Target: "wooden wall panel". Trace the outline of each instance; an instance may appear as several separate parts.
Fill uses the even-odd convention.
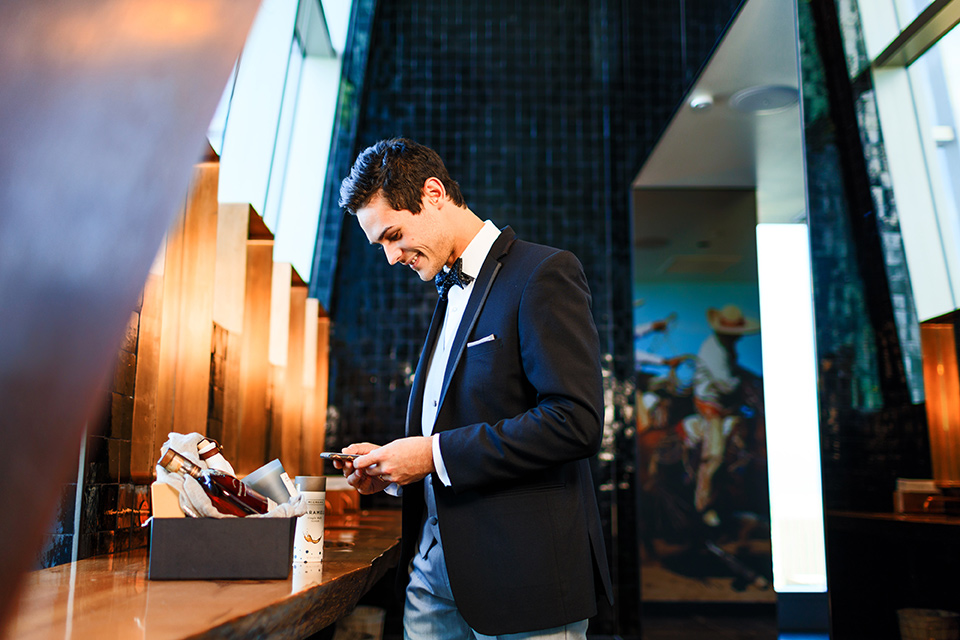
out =
[[[290,288],[289,309],[288,351],[283,398],[283,409],[280,459],[288,473],[295,475],[301,474],[301,455],[303,431],[302,417],[303,395],[304,342],[305,335],[306,305],[308,293],[306,284],[296,276],[297,283]]]
[[[277,366],[286,366],[289,353],[288,347],[289,337],[290,307],[290,294],[294,272],[291,263],[273,262],[272,268],[271,312],[270,323],[270,346],[269,355],[270,363]]]
[[[282,441],[284,396],[286,389],[286,380],[289,338],[290,308],[290,295],[293,269],[290,263],[274,262],[272,266],[269,349],[270,375],[269,395],[268,459],[280,458],[286,470],[289,463],[281,458],[283,451]]]
[[[316,437],[318,420],[316,405],[316,378],[317,338],[319,301],[314,298],[308,298],[305,303],[304,324],[301,422],[302,436],[300,463],[301,475],[322,475],[322,464],[316,454],[320,451]]]
[[[158,451],[170,431],[200,431],[220,441],[226,457],[242,476],[273,458],[280,458],[290,475],[323,473],[323,462],[317,455],[323,448],[326,407],[328,321],[321,322],[319,301],[308,298],[307,286],[290,264],[272,262],[273,241],[250,204],[215,204],[218,164],[198,163],[185,208],[168,234],[165,250],[159,254],[143,292],[137,374],[138,394],[133,398],[134,448],[131,464],[139,481],[152,481]],[[323,388],[317,389],[318,376]]]
[[[163,303],[160,310],[160,330],[156,409],[156,418],[153,450],[159,452],[169,433],[174,430],[174,418],[175,384],[177,372],[177,358],[180,325],[179,321],[182,302],[182,269],[184,209],[180,210],[166,236],[163,262],[162,297]]]
[[[233,464],[239,474],[249,473],[267,462],[268,388],[270,379],[269,356],[270,315],[272,291],[273,263],[273,240],[257,237],[247,241],[247,252],[243,331],[240,341],[242,355],[239,366],[240,401],[239,432],[237,440],[237,455]]]
[[[924,322],[920,327],[924,381],[933,473],[933,477],[939,487],[960,487],[960,408],[960,373],[958,369],[955,329],[953,323]]]
[[[179,433],[199,432],[205,434],[209,399],[211,340],[213,325],[213,302],[218,210],[217,195],[219,164],[215,162],[206,162],[196,165],[185,212],[183,228],[182,283],[176,370],[174,385],[173,429]]]
[[[308,299],[307,323],[313,327],[311,344],[305,347],[313,353],[305,362],[305,371],[309,368],[311,375],[305,375],[304,395],[304,433],[301,461],[306,473],[321,476],[324,472],[324,462],[318,454],[325,449],[325,432],[329,375],[329,319],[316,299]]]
[[[244,316],[244,299],[246,284],[247,241],[249,236],[249,222],[253,209],[249,204],[223,203],[219,206],[217,222],[216,257],[214,281],[213,321],[219,324],[232,333],[242,333]]]
[[[242,335],[234,332],[229,332],[227,346],[228,357],[225,366],[225,378],[223,416],[223,433],[221,441],[224,456],[230,461],[236,461],[239,456],[239,443],[241,435],[241,417],[242,413],[241,400],[242,395],[241,388]]]
[[[131,476],[136,483],[149,483],[155,478],[155,462],[159,456],[159,450],[156,446],[158,384],[159,380],[160,346],[163,281],[163,261],[161,253],[150,273],[143,289],[137,351],[137,364],[133,413],[133,422],[131,444]]]
[[[329,353],[330,319],[322,309],[318,312],[323,315],[318,320],[316,375],[316,384],[315,389],[317,422],[315,439],[318,443],[318,453],[325,448],[325,437],[328,403],[329,381]]]
[[[214,286],[213,322],[227,330],[223,377],[222,433],[219,438],[226,458],[231,461],[237,461],[239,448],[241,408],[241,383],[242,335],[245,309],[244,302],[246,287],[247,257],[247,242],[249,235],[249,221],[254,209],[248,204],[220,203],[217,221],[217,247]]]
[[[229,332],[217,323],[213,323],[210,348],[209,367],[208,402],[206,425],[206,436],[222,444],[224,436],[224,420],[223,416],[226,367],[229,357],[228,348]]]
[[[267,443],[266,460],[280,459],[282,454],[282,432],[286,367],[272,364],[268,364],[269,377],[267,397]],[[287,469],[287,463],[281,459],[281,463],[291,476],[295,475],[293,468]]]

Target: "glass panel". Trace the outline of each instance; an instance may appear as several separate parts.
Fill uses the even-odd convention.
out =
[[[214,115],[208,128],[207,137],[211,146],[218,156],[222,154],[223,145],[227,123],[235,85],[238,62],[235,63],[232,71]]]
[[[837,14],[849,76],[853,79],[854,105],[873,205],[871,216],[876,222],[896,329],[903,362],[903,370],[913,403],[923,402],[923,385],[919,337],[915,301],[903,243],[901,221],[904,215],[914,215],[913,211],[901,212],[894,197],[891,163],[887,147],[890,131],[881,132],[877,96],[873,84],[873,76],[865,73],[871,62],[866,53],[865,39],[871,23],[871,13],[880,13],[878,0],[837,0]],[[881,20],[871,26],[878,32],[885,31],[890,25]],[[886,7],[892,8],[893,0]]]
[[[933,0],[896,0],[896,8],[897,16],[901,29],[905,28],[931,4]]]
[[[910,67],[910,78],[913,85],[921,127],[931,172],[931,181],[936,191],[934,195],[942,234],[950,234],[960,243],[960,147],[957,140],[957,125],[960,120],[960,29],[953,29]]]
[[[289,57],[280,110],[279,118],[271,163],[263,218],[267,225],[276,233],[280,215],[280,205],[283,196],[284,178],[286,174],[288,157],[303,63],[303,54],[297,41],[293,39],[290,44]]]
[[[864,19],[870,17],[859,10],[857,0],[837,0],[837,15],[842,34],[842,38],[849,76],[852,79],[857,77],[860,73],[869,68],[871,59],[867,51],[865,37],[869,21],[864,24]],[[891,40],[895,34],[889,24],[883,26],[888,28],[875,27],[875,31],[882,33],[874,39],[885,41]],[[860,0],[860,4],[864,4],[862,0]]]

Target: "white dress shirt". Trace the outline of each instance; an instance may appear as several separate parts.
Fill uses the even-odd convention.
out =
[[[433,434],[433,429],[439,407],[444,375],[453,343],[480,270],[493,244],[500,235],[500,230],[488,219],[461,255],[463,273],[472,276],[473,280],[462,288],[458,286],[451,287],[448,292],[448,301],[443,322],[441,326],[427,370],[424,391],[421,428],[424,436],[432,436],[432,443],[434,466],[441,481],[447,486],[451,485],[441,454],[439,442],[439,434]]]

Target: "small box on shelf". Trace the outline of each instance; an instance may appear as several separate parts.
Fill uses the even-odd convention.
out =
[[[943,513],[943,510],[938,508],[940,503],[934,500],[942,494],[932,479],[918,479],[898,478],[893,496],[894,508],[894,513]]]

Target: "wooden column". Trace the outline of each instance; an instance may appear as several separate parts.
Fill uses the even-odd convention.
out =
[[[269,415],[267,459],[280,458],[286,469],[287,461],[282,460],[283,446],[282,442],[284,397],[286,390],[286,381],[289,340],[290,304],[292,273],[292,264],[274,262],[272,272],[272,285],[270,310],[269,385],[268,395]]]
[[[160,371],[160,342],[164,278],[164,257],[166,249],[165,243],[156,258],[143,288],[138,340],[137,363],[133,415],[131,457],[131,476],[136,483],[148,483],[154,479],[156,461],[160,453],[156,443],[159,375]]]
[[[169,432],[189,433],[194,431],[205,433],[206,429],[210,374],[210,358],[214,284],[211,276],[214,270],[216,246],[217,204],[216,196],[219,165],[215,162],[203,162],[195,166],[185,206],[167,234],[164,268],[157,391],[157,417],[154,438],[154,451],[158,453]]]
[[[246,245],[246,269],[243,331],[241,335],[240,388],[240,423],[234,467],[239,474],[249,473],[267,462],[267,447],[270,326],[273,268],[273,235],[256,212],[250,209],[248,239]]]
[[[306,309],[306,321],[304,372],[303,432],[301,456],[301,474],[322,475],[324,470],[319,453],[324,450],[328,375],[329,320],[316,299],[308,298]]]
[[[306,306],[308,294],[307,285],[291,266],[291,284],[290,288],[287,361],[283,394],[282,430],[280,459],[288,473],[294,475],[302,474],[301,467],[301,457],[303,430],[303,383]]]
[[[174,383],[173,429],[179,433],[206,432],[210,378],[210,357],[213,313],[214,275],[216,259],[217,217],[218,210],[217,195],[219,168],[218,162],[205,162],[196,166],[185,211],[183,229],[184,235],[182,259],[182,300],[179,317],[176,372]]]
[[[225,360],[223,364],[223,385],[222,430],[221,434],[211,434],[221,442],[226,460],[237,461],[239,448],[241,409],[241,377],[242,341],[247,271],[247,249],[250,216],[253,210],[250,204],[220,203],[217,224],[217,257],[214,278],[214,296],[213,321],[227,332]]]
[[[314,298],[308,298],[305,303],[304,322],[302,396],[301,424],[302,432],[300,464],[301,473],[305,475],[320,475],[315,467],[314,457],[317,450],[315,438],[317,422],[315,388],[316,382],[317,328],[317,315],[320,302]]]
[[[160,313],[157,375],[156,410],[153,450],[159,452],[169,433],[174,430],[174,417],[175,383],[177,372],[177,356],[179,341],[179,329],[180,307],[182,303],[182,261],[184,234],[184,211],[182,207],[165,237],[163,256],[163,269]]]
[[[330,317],[321,309],[322,316],[318,320],[317,369],[316,393],[318,422],[317,433],[317,440],[321,449],[325,448],[326,422],[328,407],[329,380],[330,324]]]

